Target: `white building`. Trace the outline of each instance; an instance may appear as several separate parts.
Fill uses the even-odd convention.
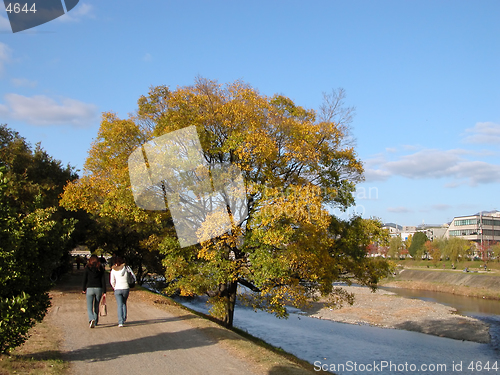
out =
[[[424,232],[429,240],[432,241],[435,239],[444,238],[448,230],[449,224],[435,225],[423,224],[417,227],[417,231],[422,232]]]
[[[492,211],[490,212],[482,212],[474,215],[455,217],[451,223],[446,234],[446,238],[453,237],[457,237],[483,244],[495,241],[500,241],[500,211]]]
[[[445,236],[448,228],[448,224],[438,225],[429,225],[424,224],[417,226],[402,226],[392,223],[386,223],[383,228],[389,230],[390,237],[400,236],[403,241],[407,240],[411,236],[409,235],[413,236],[416,232],[421,232],[425,233],[428,239],[432,241],[437,238],[441,238]]]
[[[389,235],[392,237],[394,237],[398,235],[402,232],[403,227],[394,223],[385,223],[382,228],[382,229],[386,229],[389,231]]]

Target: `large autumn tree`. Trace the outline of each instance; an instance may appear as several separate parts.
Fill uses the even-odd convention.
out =
[[[244,217],[232,221],[227,233],[213,237],[218,218],[213,216],[203,224],[198,232],[201,244],[181,247],[171,226],[158,234],[159,248],[164,258],[165,275],[172,289],[180,289],[184,295],[209,294],[212,306],[211,313],[228,326],[232,325],[238,285],[246,286],[244,298],[256,308],[260,308],[285,317],[287,304],[299,306],[320,295],[331,296],[334,303],[351,297],[332,286],[334,282],[356,280],[360,283],[374,287],[379,279],[387,270],[386,264],[366,257],[366,247],[381,233],[376,221],[351,220],[342,222],[333,217],[327,209],[336,207],[344,210],[354,203],[353,193],[357,182],[362,180],[363,167],[354,149],[349,131],[352,109],[343,107],[344,93],[341,89],[324,96],[324,102],[318,111],[302,108],[283,95],[265,96],[247,84],[238,81],[226,85],[200,78],[193,85],[172,90],[164,86],[152,87],[149,94],[140,98],[137,116],[122,121],[112,114],[104,114],[99,135],[87,159],[85,176],[77,182],[68,186],[63,201],[67,207],[81,208],[107,216],[127,217],[137,222],[171,220],[167,212],[164,216],[140,209],[134,204],[126,162],[131,153],[143,143],[180,129],[195,126],[203,152],[203,160],[209,171],[216,171],[220,165],[235,165],[243,176],[245,201]],[[228,215],[235,217],[228,203]]]

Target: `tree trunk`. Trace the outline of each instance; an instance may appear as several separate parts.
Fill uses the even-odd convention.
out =
[[[234,309],[236,301],[237,293],[237,289],[238,281],[233,281],[235,282],[230,282],[226,284],[224,289],[222,295],[225,299],[225,315],[222,322],[224,326],[228,328],[232,328],[233,326]]]

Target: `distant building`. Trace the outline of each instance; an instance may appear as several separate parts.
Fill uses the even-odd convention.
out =
[[[403,227],[394,223],[385,223],[382,228],[382,229],[386,229],[389,231],[389,235],[392,237],[394,237],[400,234],[403,228]]]
[[[432,225],[428,224],[423,224],[417,227],[417,232],[424,232],[429,240],[432,241],[436,239],[443,238],[444,238],[448,230],[449,225],[447,224],[440,224],[442,225],[436,224]]]
[[[77,256],[81,256],[88,257],[92,254],[91,253],[87,246],[85,246],[79,245],[81,246],[77,246],[77,247],[70,251],[70,255],[75,257]]]
[[[481,244],[500,241],[500,212],[496,211],[484,212],[484,211],[474,215],[455,217],[451,223],[446,234],[446,238],[453,237],[458,237]]]
[[[404,241],[417,232],[421,232],[425,233],[428,239],[432,241],[437,238],[443,238],[446,233],[448,228],[448,224],[436,225],[422,224],[418,226],[402,226],[392,223],[386,223],[382,228],[388,229],[391,237],[399,236]]]

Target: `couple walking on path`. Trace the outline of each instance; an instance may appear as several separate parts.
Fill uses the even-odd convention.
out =
[[[86,295],[88,319],[90,328],[94,328],[98,323],[101,299],[105,302],[106,294],[106,287],[105,268],[96,255],[92,255],[84,271],[84,275],[82,289],[82,293]],[[130,268],[125,263],[123,258],[118,256],[114,258],[114,263],[111,268],[110,275],[110,283],[113,288],[117,304],[118,326],[122,328],[127,318],[127,301],[130,289],[129,278],[129,273],[131,274],[135,284],[135,276]]]

